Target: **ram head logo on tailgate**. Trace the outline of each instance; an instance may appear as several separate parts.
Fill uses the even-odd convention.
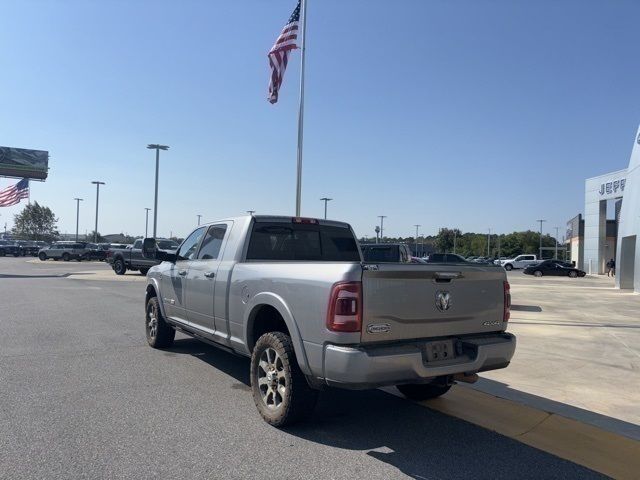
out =
[[[446,311],[450,308],[451,304],[451,294],[447,291],[437,291],[435,297],[435,304],[438,310],[442,311]]]

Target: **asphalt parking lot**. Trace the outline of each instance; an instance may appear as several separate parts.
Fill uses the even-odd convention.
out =
[[[0,351],[0,479],[39,478],[301,478],[429,478],[603,478],[599,474],[499,434],[379,390],[360,392],[324,391],[317,410],[311,421],[282,431],[265,425],[257,414],[248,387],[248,361],[180,335],[174,347],[164,352],[147,347],[143,327],[143,276],[129,275],[116,281],[107,280],[112,273],[105,264],[94,263],[33,262],[23,258],[0,258],[0,292],[2,331]]]

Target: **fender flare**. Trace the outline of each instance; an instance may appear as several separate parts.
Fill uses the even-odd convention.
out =
[[[243,322],[244,324],[244,336],[245,344],[249,350],[254,346],[250,344],[250,333],[253,327],[253,321],[254,313],[260,307],[266,305],[270,306],[277,310],[283,319],[289,331],[291,338],[295,354],[300,368],[305,375],[311,375],[304,345],[296,322],[291,311],[283,298],[276,294],[269,292],[261,292],[252,297],[247,303],[245,310]]]
[[[146,313],[146,303],[147,299],[154,295],[150,295],[151,291],[155,291],[155,295],[158,299],[158,304],[159,302],[160,309],[162,316],[166,319],[167,317],[165,313],[164,307],[159,286],[157,279],[153,278],[149,278],[145,291],[145,315]]]

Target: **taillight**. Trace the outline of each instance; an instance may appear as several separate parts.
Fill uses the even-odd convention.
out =
[[[511,297],[510,290],[510,286],[509,282],[505,281],[503,282],[504,292],[504,303],[503,318],[503,322],[508,322],[510,318]]]
[[[362,324],[362,287],[361,282],[341,282],[333,285],[329,302],[326,322],[327,328],[332,331],[339,332],[360,332]]]

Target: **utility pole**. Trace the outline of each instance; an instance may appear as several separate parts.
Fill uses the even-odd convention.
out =
[[[96,185],[96,209],[95,220],[94,239],[94,243],[97,243],[98,227],[98,219],[99,195],[99,191],[100,185],[105,185],[105,182],[97,181],[92,181],[91,183]]]
[[[554,259],[558,260],[558,241],[559,231],[559,227],[556,226],[555,228],[556,232],[555,241],[555,254]]]
[[[324,197],[319,200],[324,201],[324,219],[327,219],[327,204],[328,202],[334,200],[331,198]]]
[[[203,215],[199,214],[197,216],[198,221],[197,219],[197,225],[199,226],[201,222],[201,218],[202,216]]]
[[[151,208],[149,208],[145,207],[146,214],[145,223],[145,238],[149,237],[148,236],[148,215]]]
[[[540,223],[540,228],[539,247],[539,260],[542,260],[542,234],[543,222],[547,222],[546,221],[545,219],[540,219],[536,221]]]
[[[416,250],[415,256],[418,257],[418,245],[419,227],[422,225],[418,224],[413,225],[416,227],[415,247],[415,252]]]
[[[384,218],[387,218],[387,216],[383,215],[378,216],[380,219],[380,238],[382,242],[383,236],[383,224]]]
[[[78,242],[78,238],[79,220],[79,202],[84,200],[81,198],[74,198],[77,204],[76,224],[76,230],[75,237],[75,241]]]
[[[158,191],[159,169],[159,150],[168,150],[169,146],[157,144],[150,144],[146,147],[149,149],[154,149],[156,152],[156,158],[155,181],[155,185],[154,210],[153,238],[156,238],[157,230],[157,223],[158,201]]]

